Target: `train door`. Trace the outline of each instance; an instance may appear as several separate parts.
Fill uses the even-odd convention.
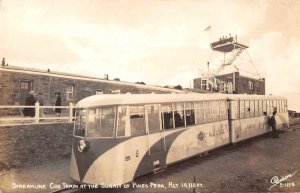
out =
[[[164,130],[162,129],[160,111],[159,105],[146,105],[146,127],[148,135],[148,147],[149,145],[148,153],[152,160],[153,164],[154,172],[160,171],[166,167],[165,158],[165,152],[166,148],[165,141]]]

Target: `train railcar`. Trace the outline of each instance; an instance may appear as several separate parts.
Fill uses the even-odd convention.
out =
[[[287,106],[287,102],[286,98],[282,97],[273,96],[257,95],[228,95],[229,117],[229,125],[231,133],[231,143],[235,143],[243,140],[257,136],[272,131],[268,124],[268,120],[271,115],[275,110],[277,112],[276,119],[277,125],[277,129],[281,129],[289,127],[288,115]]]
[[[230,143],[227,108],[227,96],[219,94],[209,94],[205,95],[193,94],[147,94],[137,95],[130,94],[126,95],[102,95],[92,96],[82,100],[76,105],[76,115],[71,162],[71,178],[82,183],[97,184],[121,184],[132,181],[135,177],[148,173],[163,170],[170,164],[177,162],[218,147],[226,145]]]
[[[163,170],[169,165],[213,149],[253,137],[270,131],[268,125],[268,116],[264,115],[264,111],[270,116],[273,111],[277,111],[277,123],[278,129],[288,126],[287,102],[285,98],[270,96],[244,95],[202,94],[145,94],[129,95],[97,95],[86,98],[78,102],[76,106],[76,116],[74,126],[74,136],[71,160],[71,178],[82,183],[115,185],[130,182],[135,178],[144,174]]]

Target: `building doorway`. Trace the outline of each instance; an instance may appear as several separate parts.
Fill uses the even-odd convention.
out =
[[[25,105],[25,101],[27,96],[28,96],[28,93],[32,90],[33,86],[33,81],[31,80],[21,80],[20,83],[20,105]]]

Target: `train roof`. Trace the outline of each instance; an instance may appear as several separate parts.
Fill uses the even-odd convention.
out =
[[[226,100],[226,96],[221,94],[198,94],[195,93],[191,94],[112,94],[96,95],[88,97],[79,101],[76,105],[77,108],[91,107],[100,106],[111,105],[134,104],[152,104],[157,103],[180,102],[194,101],[207,100]]]
[[[190,93],[185,94],[113,94],[95,95],[85,98],[81,100],[76,104],[76,108],[83,108],[100,106],[117,105],[143,104],[151,104],[160,103],[177,102],[199,101],[208,100],[240,100],[238,99],[247,100],[272,99],[286,99],[283,97],[270,96],[262,95],[239,95],[217,94],[208,94]]]

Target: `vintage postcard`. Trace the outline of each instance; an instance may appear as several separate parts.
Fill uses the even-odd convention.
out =
[[[115,0],[0,0],[0,193],[108,192],[121,193],[137,193],[156,192],[162,193],[243,192],[300,192],[300,26],[300,1],[294,0]]]

